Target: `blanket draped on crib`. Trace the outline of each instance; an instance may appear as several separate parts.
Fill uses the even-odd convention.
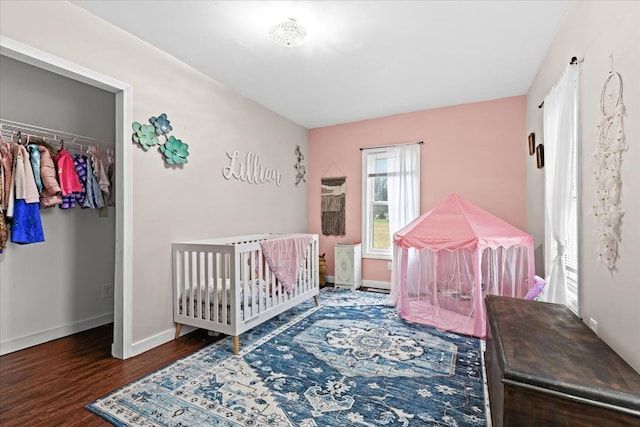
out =
[[[276,239],[272,239],[261,241],[260,244],[265,260],[277,278],[282,284],[285,290],[289,293],[294,288],[298,272],[300,267],[304,262],[307,248],[312,240],[312,236],[307,235],[305,236],[300,236]]]
[[[339,178],[321,178],[321,226],[323,235],[345,235],[345,218],[346,178],[343,177]]]

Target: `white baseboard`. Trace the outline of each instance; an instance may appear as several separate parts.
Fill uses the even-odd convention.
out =
[[[156,347],[171,341],[175,338],[175,328],[171,328],[157,334],[139,341],[132,344],[132,353],[130,357],[133,357],[143,353]],[[199,328],[186,325],[182,326],[180,337]]]
[[[376,281],[368,280],[363,280],[362,282],[362,286],[364,287],[380,289],[389,290],[391,289],[391,283],[389,282]]]
[[[63,325],[44,331],[17,338],[7,340],[0,343],[0,355],[6,354],[21,350],[50,341],[64,337],[93,328],[108,324],[113,322],[114,317],[113,313],[109,313],[80,321]]]
[[[389,282],[378,281],[368,280],[363,280],[360,286],[380,289],[391,290],[391,283]],[[335,280],[334,276],[325,276],[325,282],[331,284],[335,284]]]

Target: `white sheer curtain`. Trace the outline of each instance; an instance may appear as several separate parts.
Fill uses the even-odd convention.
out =
[[[572,165],[577,152],[579,137],[579,62],[568,66],[561,78],[544,99],[543,131],[545,151],[545,259],[547,288],[543,300],[567,305],[567,273],[564,256],[568,235],[570,216],[572,173]]]
[[[391,243],[393,242],[393,234],[400,229],[419,216],[420,212],[420,143],[395,146],[389,156],[388,165],[387,185],[388,197],[389,221],[389,228]]]
[[[389,228],[393,258],[401,259],[404,253],[406,267],[414,266],[417,261],[417,254],[415,250],[402,252],[401,248],[393,247],[393,234],[408,224],[420,215],[420,144],[411,144],[394,147],[388,159],[387,191],[389,219]],[[398,286],[401,272],[394,263],[392,273],[391,300],[396,304],[401,291]],[[418,283],[419,268],[407,268],[408,276],[405,283]]]

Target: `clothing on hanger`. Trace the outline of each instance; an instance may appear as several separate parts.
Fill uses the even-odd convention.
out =
[[[108,175],[110,183],[111,189],[109,196],[108,205],[113,207],[116,206],[116,186],[115,163],[111,162],[111,163],[108,168]]]
[[[44,233],[42,227],[39,207],[39,203],[28,203],[22,199],[16,199],[15,205],[14,219],[11,226],[11,241],[14,243],[27,244],[40,242],[44,241]]]
[[[6,224],[5,217],[3,209],[0,209],[0,253],[2,253],[6,248],[7,243],[9,238],[9,232]],[[3,193],[3,181],[0,181],[0,193]]]
[[[41,157],[40,166],[40,172],[43,185],[43,191],[40,198],[40,205],[44,208],[52,207],[63,202],[61,196],[62,192],[56,177],[56,171],[54,162],[48,149],[40,145],[38,148]]]
[[[41,193],[43,189],[40,173],[40,154],[37,145],[33,144],[29,144],[27,147],[30,156],[30,160],[36,185],[39,193]]]
[[[82,192],[75,193],[77,203],[84,207],[85,200],[86,196],[87,186],[87,159],[85,155],[79,154],[74,154],[73,157],[77,175],[82,188]]]
[[[2,168],[3,182],[3,190],[1,195],[1,208],[6,210],[8,206],[11,186],[13,165],[13,155],[11,143],[8,143],[2,140],[0,153],[1,157],[0,162],[0,167]]]
[[[66,149],[63,141],[54,135],[55,144],[45,141],[43,137],[31,135],[27,132],[11,131],[11,141],[4,140],[8,132],[3,129],[0,133],[0,253],[7,249],[7,242],[22,244],[44,242],[44,232],[39,209],[59,205],[63,209],[73,208],[76,204],[100,210],[99,215],[104,217],[108,212],[109,199],[113,193],[112,184],[115,180],[110,176],[115,172],[110,150],[107,150],[106,161],[102,160],[98,147],[91,145],[88,151],[90,158],[80,154],[71,155]],[[77,144],[81,152],[83,144]]]
[[[67,196],[73,193],[82,191],[74,163],[73,159],[69,153],[63,148],[55,155],[55,161],[57,169],[59,183],[62,190],[62,195]]]
[[[82,207],[85,208],[89,208],[98,209],[104,207],[104,202],[100,188],[97,180],[93,172],[93,167],[92,163],[89,158],[86,164],[87,164],[87,179],[84,204],[83,202]]]

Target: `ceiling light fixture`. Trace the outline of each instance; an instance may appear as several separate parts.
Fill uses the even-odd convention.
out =
[[[270,29],[269,33],[274,42],[280,46],[287,47],[299,46],[306,35],[305,29],[293,19],[290,18],[285,21],[275,25]]]

